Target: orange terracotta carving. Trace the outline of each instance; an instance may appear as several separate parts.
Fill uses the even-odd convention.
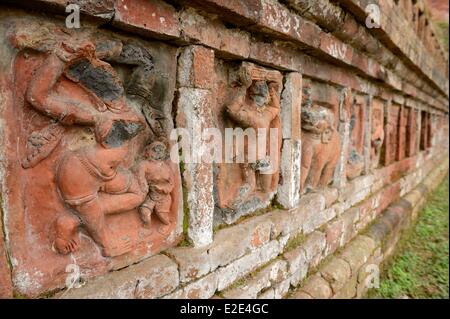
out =
[[[302,124],[302,153],[301,176],[301,192],[305,192],[309,190],[313,190],[327,186],[332,180],[333,174],[339,159],[340,149],[340,138],[336,128],[336,123],[335,114],[331,108],[316,104],[312,100],[308,91],[311,88],[305,87],[304,92],[306,96],[303,99],[301,114]]]
[[[361,96],[356,96],[353,102],[350,107],[350,134],[349,147],[346,171],[347,178],[351,179],[361,175],[364,168],[364,145],[365,135],[366,107],[366,103],[365,99]]]
[[[377,168],[380,162],[381,147],[382,147],[384,139],[384,103],[377,99],[373,99],[372,114],[371,139],[370,154],[371,160],[371,164],[372,168]]]
[[[78,30],[70,34],[47,21],[30,28],[28,22],[12,24],[7,34],[13,47],[11,89],[15,94],[6,111],[9,173],[6,177],[7,188],[16,190],[6,197],[10,217],[7,225],[11,239],[11,255],[18,261],[12,269],[14,281],[19,282],[25,276],[28,280],[17,286],[19,292],[33,296],[43,291],[64,287],[66,265],[76,262],[84,277],[94,276],[119,267],[124,267],[176,244],[181,238],[178,222],[182,213],[179,167],[165,157],[158,157],[149,150],[158,150],[164,144],[164,154],[170,146],[167,142],[173,125],[171,117],[176,67],[176,49],[163,44],[148,44],[138,40],[112,36],[96,29]]]
[[[257,145],[250,145],[248,139],[244,140],[243,157],[245,162],[233,164],[220,164],[219,168],[217,186],[218,208],[230,215],[228,220],[232,220],[264,206],[277,189],[279,174],[279,161],[281,146],[280,95],[282,83],[282,77],[279,72],[270,70],[248,63],[243,63],[237,72],[238,76],[228,102],[223,104],[223,117],[218,116],[219,126],[226,128],[234,128],[251,129],[258,136],[258,129],[265,129],[265,136],[256,138],[253,142]],[[274,129],[276,142],[276,150],[271,146],[270,129]],[[252,161],[249,157],[249,147],[255,146],[256,161]],[[265,140],[266,151],[264,152],[258,150],[258,144]],[[233,175],[238,177],[232,181]],[[239,154],[234,154],[236,159]]]
[[[387,121],[385,129],[386,131],[385,135],[384,150],[384,165],[388,165],[392,163],[396,160],[398,152],[399,142],[399,128],[400,114],[401,106],[397,104],[393,103],[387,110]]]
[[[139,207],[140,215],[147,228],[151,227],[151,219],[154,214],[165,227],[171,223],[170,214],[172,203],[172,199],[171,194],[174,188],[174,179],[172,170],[170,165],[166,162],[170,160],[166,144],[162,142],[154,142],[146,147],[144,154],[144,160],[140,162],[138,171],[141,182],[145,189],[149,190],[147,198]],[[163,226],[160,231],[165,231]]]

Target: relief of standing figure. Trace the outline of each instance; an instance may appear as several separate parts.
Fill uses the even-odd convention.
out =
[[[240,76],[242,85],[238,94],[227,107],[226,110],[231,119],[239,126],[245,129],[250,128],[254,129],[255,134],[258,135],[258,129],[265,129],[265,138],[261,139],[267,144],[262,146],[260,140],[256,140],[256,161],[253,163],[249,162],[249,149],[254,145],[249,145],[247,140],[244,141],[245,158],[245,162],[241,164],[244,180],[250,192],[254,191],[262,193],[268,193],[274,190],[278,182],[278,171],[277,167],[279,152],[281,144],[280,103],[279,91],[281,84],[281,77],[276,74],[258,68],[242,67]],[[278,146],[276,150],[271,150],[270,135],[270,129],[277,129],[277,138]],[[258,147],[265,147],[265,152],[258,150]]]

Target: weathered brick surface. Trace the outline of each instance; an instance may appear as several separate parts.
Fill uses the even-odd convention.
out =
[[[207,248],[178,247],[178,248],[169,249],[166,253],[177,263],[180,275],[180,280],[182,283],[191,281],[198,278],[208,274],[211,270],[210,256],[208,255]]]
[[[315,299],[327,299],[331,297],[332,295],[332,290],[328,282],[319,275],[317,274],[307,280],[302,289],[302,290]]]
[[[212,165],[193,158],[185,165],[185,170],[183,174],[184,180],[184,185],[187,190],[187,203],[189,211],[189,223],[188,236],[195,246],[206,246],[212,242],[213,213],[214,209],[213,188],[213,172]],[[191,88],[180,88],[177,104],[177,123],[178,127],[186,128],[191,135],[189,137],[192,141],[192,147],[197,151],[191,155],[193,156],[197,153],[201,146],[195,143],[202,143],[194,136],[201,136],[202,129],[211,127],[212,117],[210,108],[212,99],[210,90]]]
[[[283,142],[281,160],[281,176],[282,180],[278,186],[277,201],[284,207],[288,209],[295,208],[298,204],[300,197],[299,191],[300,187],[300,177],[301,155],[301,143],[299,140],[291,139],[285,139]]]
[[[322,277],[328,281],[334,293],[338,291],[343,288],[347,281],[351,276],[352,272],[348,263],[342,259],[339,258],[335,258],[321,268],[320,272]]]
[[[226,28],[220,21],[211,19],[200,14],[194,9],[189,8],[180,12],[180,17],[182,33],[182,37],[192,42],[198,42],[206,46],[213,48],[218,51],[218,53],[228,57],[232,57],[247,58],[250,54],[250,37],[249,33],[243,31]]]
[[[173,89],[175,126],[193,131],[201,128],[218,126],[214,115],[217,92],[228,84],[235,89],[236,83],[218,83],[215,72],[220,63],[237,64],[244,60],[283,72],[281,115],[283,144],[281,160],[280,180],[275,198],[286,210],[273,210],[213,232],[215,202],[213,165],[184,163],[183,190],[186,196],[187,238],[194,247],[173,248],[135,265],[89,280],[85,287],[57,295],[61,297],[119,298],[211,298],[219,290],[228,298],[283,298],[291,285],[296,286],[308,275],[305,284],[291,296],[301,298],[342,298],[361,297],[366,293],[364,267],[392,254],[403,230],[414,220],[425,195],[435,187],[449,167],[440,163],[439,150],[428,146],[439,146],[441,140],[434,117],[448,112],[448,72],[444,71],[448,63],[430,37],[430,29],[418,30],[425,20],[412,24],[412,8],[402,1],[398,5],[391,1],[345,0],[337,2],[329,0],[259,0],[237,1],[213,0],[74,0],[81,8],[83,27],[95,28],[106,23],[124,36],[139,35],[148,42],[162,43],[178,51],[177,85]],[[334,113],[342,148],[340,161],[331,184],[322,189],[302,195],[298,192],[301,166],[301,119],[302,85],[305,81],[313,83],[315,102],[333,107],[341,102],[341,89],[388,100],[388,112],[399,106],[399,116],[392,127],[399,137],[384,139],[385,149],[393,154],[383,166],[370,171],[366,162],[363,175],[348,181],[345,175],[348,165],[346,161],[352,127],[341,106]],[[403,149],[407,138],[409,121],[405,122],[408,109],[427,112],[425,124],[433,119],[431,131],[423,133],[424,147],[418,154]],[[64,14],[66,2],[61,0],[35,0],[16,2],[8,0],[5,4],[34,9],[34,13],[27,13],[1,5],[0,23],[8,15],[37,15],[41,12]],[[0,239],[0,296],[11,297],[9,266],[7,262],[4,244]],[[365,27],[364,7],[373,2],[382,7],[381,28],[372,30]],[[409,149],[420,144],[421,112],[417,112],[417,137],[407,141]],[[306,239],[284,254],[284,248],[288,240],[300,235]],[[342,253],[312,274],[324,259],[343,247]],[[244,278],[244,283],[230,289],[234,282]],[[159,83],[152,93],[159,94]],[[219,99],[232,98],[232,93]],[[0,118],[3,105],[0,98]],[[113,269],[121,268],[118,261]],[[196,155],[201,148],[194,147]]]
[[[214,242],[208,250],[208,253],[210,257],[211,269],[215,269],[221,266],[225,266],[237,259],[267,244],[271,238],[271,230],[272,224],[271,220],[263,217],[261,217],[254,220],[249,220],[234,227],[221,230],[216,233]]]
[[[216,291],[218,283],[218,277],[217,273],[210,273],[202,278],[185,286],[170,294],[163,297],[165,299],[207,299],[212,297]]]
[[[326,244],[326,238],[324,233],[316,231],[310,235],[306,240],[303,246],[302,246],[305,252],[305,256],[311,268],[317,266],[323,257],[324,252]]]
[[[366,263],[373,250],[375,247],[375,243],[371,238],[364,236],[359,236],[351,242],[350,242],[349,246],[345,249],[341,255],[341,258],[347,262],[351,268],[352,272],[358,271],[363,264]]]
[[[179,87],[185,87],[203,89],[211,89],[213,85],[215,77],[214,70],[214,51],[210,49],[200,46],[188,46],[183,48],[178,61],[178,67],[177,81]]]
[[[308,271],[309,263],[306,257],[306,253],[302,246],[295,249],[284,254],[283,256],[288,263],[288,270],[291,277],[291,285],[295,286],[305,277]]]
[[[222,294],[225,298],[238,299],[255,299],[262,290],[278,283],[280,284],[286,276],[287,270],[287,262],[282,260],[276,260],[263,268],[256,274],[250,279],[247,279],[244,284],[238,287],[226,291]],[[275,290],[275,294],[282,294],[276,288]],[[282,283],[284,287],[286,283]],[[288,288],[289,286],[289,281],[288,283]]]
[[[282,251],[282,247],[278,241],[272,241],[267,244],[259,248],[250,254],[243,257],[222,268],[218,269],[217,273],[218,277],[218,290],[222,290],[226,288],[231,285],[234,281],[244,276],[258,267],[269,261],[278,255]]]
[[[115,11],[115,4],[116,0],[106,0],[102,1],[90,0],[73,0],[68,4],[74,4],[79,6],[81,13],[90,16],[97,18],[104,22],[112,19],[114,15]],[[19,5],[38,10],[44,10],[51,13],[65,13],[68,2],[64,0],[38,0],[34,1],[25,1]],[[14,4],[18,4],[17,1],[10,1],[8,0],[4,2],[10,2]]]
[[[173,291],[179,284],[179,276],[176,263],[166,256],[162,255],[158,255],[150,258],[140,263],[128,267],[120,271],[108,273],[107,275],[90,280],[81,288],[68,290],[58,294],[54,297],[59,298],[78,299],[82,298],[97,299],[119,299],[142,298],[148,299],[161,297]]]
[[[172,6],[160,0],[116,0],[115,11],[113,24],[134,32],[150,36],[155,36],[159,38],[169,38],[178,37],[180,33],[179,25],[178,14]]]

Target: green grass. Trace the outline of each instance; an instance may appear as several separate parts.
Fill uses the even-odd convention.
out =
[[[449,35],[448,37],[449,31],[449,23],[446,21],[437,21],[439,22],[435,22],[436,30],[438,39],[444,47],[444,48],[447,52],[449,49]]]
[[[380,281],[380,288],[369,291],[368,298],[449,298],[449,203],[448,198],[449,192],[448,175],[442,184],[431,194],[419,216],[418,220],[412,231],[400,240],[399,251],[387,266]]]

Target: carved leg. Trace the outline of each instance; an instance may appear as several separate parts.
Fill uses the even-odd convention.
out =
[[[331,182],[334,172],[335,166],[337,166],[332,164],[334,163],[327,163],[324,168],[322,174],[320,178],[319,185],[320,188],[326,187]]]
[[[143,221],[146,228],[150,228],[151,226],[151,217],[155,207],[155,202],[149,198],[139,207],[139,211],[142,222]]]
[[[93,200],[76,207],[75,208],[79,214],[85,225],[87,230],[96,243],[101,246],[104,256],[109,257],[118,256],[124,254],[132,248],[130,240],[124,240],[114,237],[106,223],[103,206],[99,198]]]
[[[340,150],[342,149],[338,145],[337,149],[333,149],[333,144],[337,146],[339,142],[337,140],[337,142],[330,144],[328,144],[330,148],[329,151],[332,151],[332,155],[331,159],[327,162],[325,167],[324,167],[322,175],[320,179],[320,187],[324,187],[328,185],[331,181],[333,177],[334,171],[336,167],[339,160]]]
[[[324,168],[324,161],[322,154],[316,154],[314,160],[311,164],[310,168],[310,172],[305,186],[309,186],[314,189],[316,189],[319,184],[320,179]]]
[[[168,225],[170,224],[170,215],[172,200],[172,198],[170,194],[169,194],[165,196],[159,201],[158,202],[155,207],[155,212],[159,219],[163,224]]]
[[[130,186],[126,193],[121,194],[117,194],[99,193],[99,197],[102,207],[104,214],[114,214],[129,211],[138,207],[144,202],[147,195],[141,188],[137,179],[133,178]]]

